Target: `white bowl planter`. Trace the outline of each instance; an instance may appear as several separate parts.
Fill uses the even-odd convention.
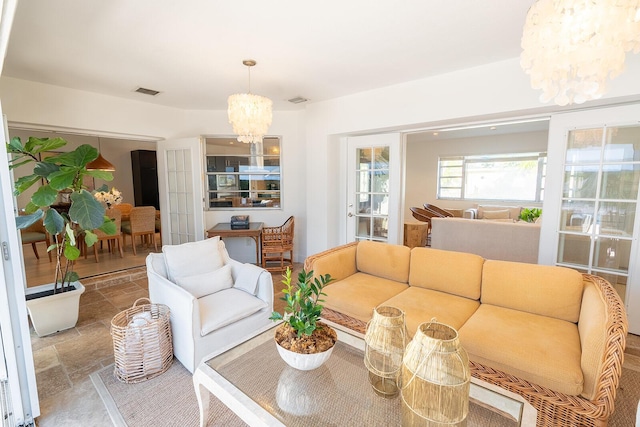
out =
[[[281,357],[289,366],[299,370],[312,370],[321,366],[330,356],[335,345],[324,352],[311,354],[303,354],[294,352],[281,347],[276,341],[276,346]]]
[[[71,284],[75,289],[62,293],[58,293],[32,299],[26,301],[28,312],[35,330],[36,334],[40,337],[71,328],[75,326],[78,321],[80,297],[85,290],[85,288],[80,282],[76,281]],[[26,289],[26,295],[31,295],[43,292],[50,291],[54,288],[54,284],[48,284]]]

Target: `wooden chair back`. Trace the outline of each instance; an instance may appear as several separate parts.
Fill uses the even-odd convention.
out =
[[[129,203],[120,203],[122,204],[114,205],[114,208],[118,209],[121,213],[121,220],[124,221],[128,221],[130,213],[133,208],[133,205]]]
[[[293,255],[294,239],[295,221],[293,215],[287,219],[283,225],[275,227],[263,227],[262,236],[262,266],[269,271],[282,271],[289,267],[293,268]],[[274,267],[268,266],[267,262],[277,262],[280,264]],[[288,252],[289,256],[285,256]]]
[[[155,233],[155,227],[156,211],[154,206],[143,206],[141,207],[133,207],[130,212],[129,218],[132,234]]]
[[[438,217],[454,217],[453,213],[450,212],[437,206],[426,203],[423,205],[424,209],[433,213],[433,216]]]

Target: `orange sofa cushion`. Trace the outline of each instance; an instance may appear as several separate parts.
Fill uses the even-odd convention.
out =
[[[578,395],[582,394],[584,381],[581,366],[581,344],[577,325],[570,322],[483,303],[459,331],[460,340],[471,360],[528,381],[568,395]]]
[[[483,269],[481,300],[483,304],[489,304],[577,323],[580,314],[583,285],[582,275],[575,270],[562,267],[492,260],[486,260]]]
[[[385,301],[408,288],[408,285],[391,280],[359,272],[337,282],[330,284],[324,288],[325,295],[323,298],[325,307],[348,315],[365,322],[369,321],[373,314],[373,309]]]
[[[456,252],[434,249],[417,247],[412,249],[411,256],[409,283],[412,286],[436,290],[476,300],[480,298],[482,274],[484,259],[477,255],[468,253]]]
[[[360,241],[357,246],[356,260],[356,264],[358,271],[379,277],[403,283],[408,284],[411,249],[405,246],[369,241]]]
[[[407,328],[409,335],[413,336],[421,323],[428,322],[435,318],[438,322],[447,324],[457,330],[470,318],[480,305],[479,301],[419,287],[412,287],[400,293],[383,303],[383,305],[396,307],[404,311]]]

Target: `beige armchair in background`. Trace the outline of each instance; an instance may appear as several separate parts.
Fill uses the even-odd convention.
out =
[[[40,242],[45,242],[45,249],[48,249],[51,244],[51,240],[49,235],[46,230],[42,221],[41,220],[36,222],[30,226],[26,228],[21,230],[21,237],[23,245],[26,244],[31,244],[32,248],[37,259],[39,259],[39,255],[36,244]],[[51,253],[47,251],[50,263],[52,260]]]
[[[134,255],[137,255],[136,248],[136,237],[140,236],[144,245],[145,241],[145,237],[148,237],[153,244],[156,251],[158,250],[157,243],[155,238],[156,228],[156,211],[154,206],[144,206],[142,207],[133,207],[130,212],[128,223],[122,223],[121,228],[122,228],[124,244],[126,245],[126,235],[131,235],[132,245]]]

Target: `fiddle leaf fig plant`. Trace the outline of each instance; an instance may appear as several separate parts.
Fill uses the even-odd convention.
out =
[[[87,165],[98,157],[98,150],[89,144],[81,145],[72,151],[61,153],[41,159],[42,153],[56,150],[65,146],[68,142],[62,138],[40,138],[30,137],[24,144],[19,137],[14,137],[6,146],[8,153],[12,154],[10,161],[10,170],[24,165],[33,164],[33,170],[31,174],[18,178],[15,182],[14,196],[20,195],[36,184],[40,184],[39,188],[34,192],[24,210],[26,214],[16,217],[17,228],[22,229],[42,219],[47,232],[53,237],[54,243],[47,249],[56,253],[56,267],[54,281],[54,293],[66,290],[72,282],[79,279],[77,273],[73,271],[73,262],[81,255],[79,246],[82,241],[89,247],[99,240],[93,231],[97,228],[107,234],[115,234],[116,228],[112,220],[105,215],[105,208],[87,189],[83,183],[86,177],[90,177],[110,181],[114,178],[110,172],[98,170],[88,170]],[[51,206],[59,201],[60,194],[69,195],[70,204],[67,212],[59,212]]]
[[[323,294],[322,289],[333,280],[329,274],[313,278],[313,271],[306,272],[304,269],[299,273],[297,286],[292,284],[292,273],[290,268],[287,269],[282,282],[286,287],[282,291],[284,295],[281,299],[286,302],[283,314],[274,311],[269,319],[276,321],[283,320],[291,326],[295,331],[297,336],[310,335],[318,328],[317,323],[320,318],[323,307],[320,303],[324,301],[320,298]]]

